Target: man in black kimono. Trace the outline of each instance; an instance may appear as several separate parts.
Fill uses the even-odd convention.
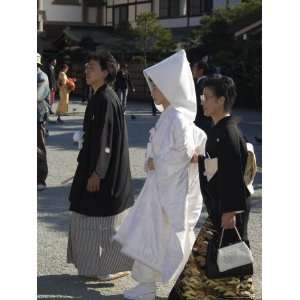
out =
[[[124,113],[126,110],[128,93],[129,89],[134,93],[135,89],[132,83],[128,69],[128,65],[123,63],[120,66],[120,70],[117,72],[115,84],[115,89],[117,93],[123,107]]]
[[[46,130],[46,125],[48,118],[48,106],[46,100],[49,95],[49,84],[47,76],[41,69],[42,64],[41,60],[41,56],[38,52],[37,57],[37,185],[38,191],[43,191],[46,187],[46,180],[48,173],[47,154],[45,142]]]
[[[192,69],[195,85],[197,104],[197,112],[196,117],[194,122],[196,126],[202,129],[207,133],[208,129],[212,127],[212,121],[210,117],[204,116],[200,97],[203,93],[204,83],[207,78],[207,74],[208,66],[205,62],[201,61],[194,63]]]
[[[68,262],[74,263],[80,275],[108,279],[113,279],[120,276],[121,272],[131,270],[131,260],[119,252],[120,248],[110,241],[128,210],[133,204],[133,199],[131,191],[131,177],[129,159],[127,128],[121,105],[116,94],[108,83],[114,80],[116,73],[116,60],[108,53],[98,55],[90,56],[86,69],[86,76],[87,84],[92,86],[94,93],[87,106],[83,123],[84,137],[83,145],[78,157],[78,166],[74,178],[69,198],[71,203],[70,208],[72,215],[68,252]]]

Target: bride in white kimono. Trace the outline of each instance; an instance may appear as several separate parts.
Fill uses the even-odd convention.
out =
[[[147,178],[134,206],[114,237],[122,246],[122,252],[135,260],[131,276],[140,283],[134,288],[124,292],[125,298],[132,299],[155,300],[155,294],[156,282],[167,282],[178,277],[182,270],[188,258],[195,240],[194,230],[202,209],[202,198],[199,181],[198,164],[193,163],[199,155],[204,155],[206,139],[206,134],[193,123],[196,113],[196,97],[192,73],[184,50],[182,50],[155,65],[144,70],[144,75],[147,81],[156,105],[162,113],[155,127],[150,130],[150,137],[146,153],[145,169],[147,173]]]

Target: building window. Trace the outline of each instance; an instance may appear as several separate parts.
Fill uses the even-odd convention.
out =
[[[211,13],[213,6],[213,1],[211,0],[190,0],[190,15],[193,16],[197,16]]]
[[[120,6],[114,7],[114,24],[115,26],[123,23],[128,23],[128,5],[124,5]]]
[[[97,5],[97,1],[95,0],[83,0],[84,5],[87,6],[92,7],[96,7]]]
[[[51,3],[56,5],[58,4],[61,5],[81,5],[79,1],[80,0],[55,0]]]
[[[180,15],[180,0],[173,0],[168,2],[170,2],[170,17],[179,17]]]
[[[201,13],[201,2],[203,1],[199,0],[190,0],[190,9],[191,15],[200,15]]]
[[[179,17],[180,15],[180,0],[160,0],[159,3],[159,16],[163,18],[172,17]]]
[[[159,16],[162,17],[168,17],[168,16],[169,0],[160,0],[159,3]]]

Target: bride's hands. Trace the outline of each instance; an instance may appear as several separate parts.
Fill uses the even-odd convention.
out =
[[[198,155],[196,154],[194,154],[191,160],[191,163],[198,163]]]

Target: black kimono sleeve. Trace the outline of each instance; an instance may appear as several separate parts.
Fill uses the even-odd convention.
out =
[[[112,104],[108,101],[106,108],[105,119],[103,128],[100,137],[100,148],[96,167],[95,172],[101,179],[105,178],[106,176],[107,171],[110,164],[112,153],[113,130],[114,122],[114,117]]]
[[[245,186],[243,178],[243,165],[241,152],[240,145],[240,138],[236,128],[232,127],[233,128],[227,128],[226,132],[223,138],[221,138],[219,142],[218,159],[218,171],[219,175],[218,192],[218,196],[220,203],[221,213],[232,212],[241,212],[246,210],[246,203]]]

